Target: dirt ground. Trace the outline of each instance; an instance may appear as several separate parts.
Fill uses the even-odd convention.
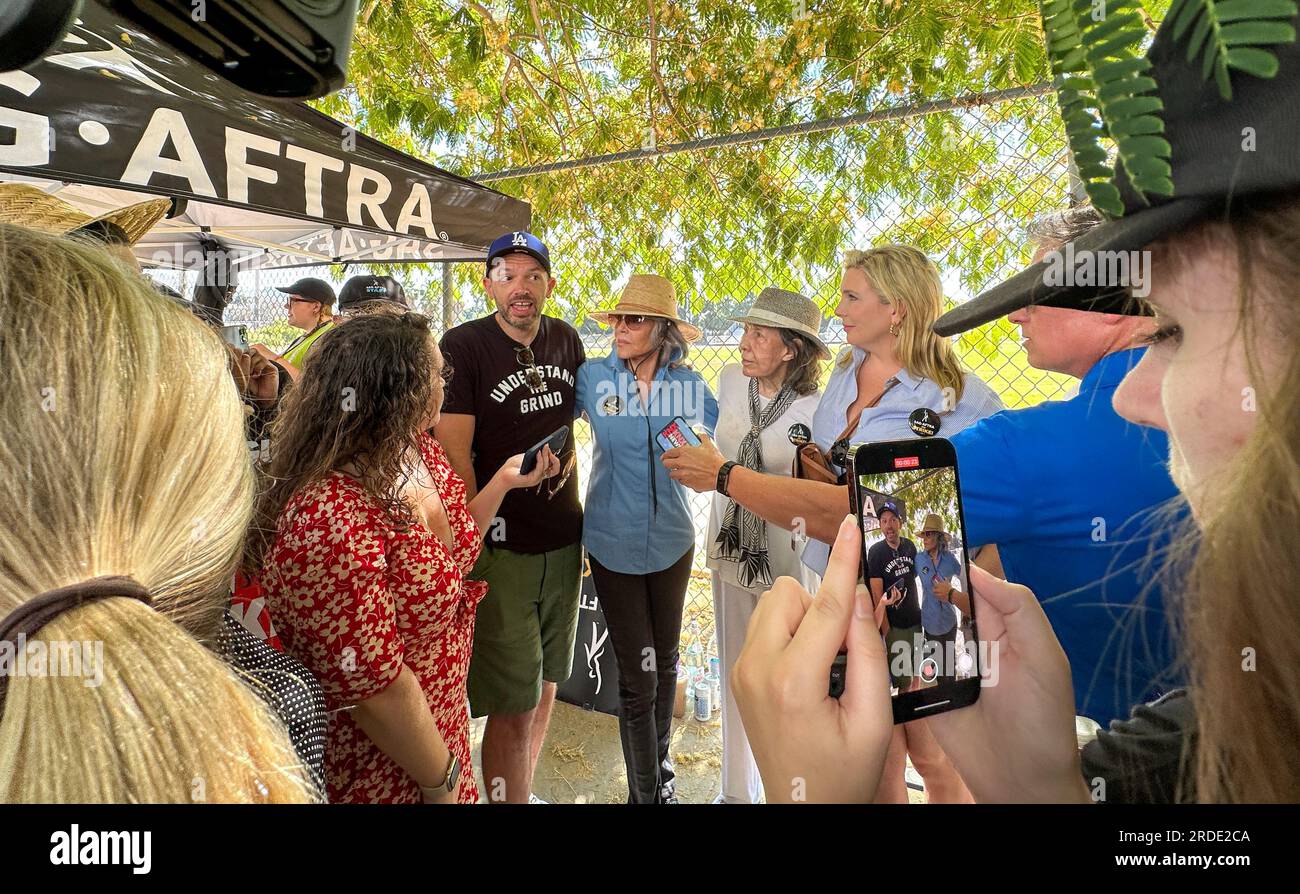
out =
[[[557,701],[534,780],[534,794],[548,803],[626,803],[627,784],[616,718]],[[691,717],[674,720],[671,750],[676,771],[678,798],[684,804],[712,803],[720,793],[721,722],[717,718],[704,724]],[[481,792],[487,791],[482,782],[480,747],[484,720],[471,721],[473,757]],[[922,781],[909,762],[906,769],[911,803],[925,803],[925,794],[918,789]],[[1084,718],[1077,718],[1076,733],[1080,748],[1096,734],[1098,725]]]
[[[534,794],[548,803],[625,803],[628,795],[626,776],[616,718],[557,701],[534,779]],[[674,719],[671,750],[676,772],[678,798],[683,803],[711,803],[720,793],[721,722],[717,718],[705,724],[692,718]],[[481,774],[479,749],[483,724],[482,720],[473,722],[471,732],[476,770]],[[480,774],[480,791],[488,791],[483,786]]]

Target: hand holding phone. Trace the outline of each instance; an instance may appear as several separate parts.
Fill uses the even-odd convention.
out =
[[[745,730],[761,772],[768,802],[869,802],[875,795],[893,730],[885,649],[872,615],[869,598],[857,583],[862,534],[851,515],[841,525],[816,598],[790,577],[780,577],[761,599],[751,620],[746,642],[733,672],[735,695]],[[837,699],[828,694],[826,682],[843,650],[843,694]],[[814,597],[828,610],[812,609]]]
[[[929,728],[978,802],[1077,802],[1093,800],[1079,770],[1078,746],[1074,726],[1074,696],[1069,664],[1037,597],[1028,588],[1005,581],[973,565],[968,578],[973,590],[972,600],[984,639],[997,647],[989,656],[989,674],[996,684],[985,687],[977,702],[967,709],[940,714],[927,720]]]
[[[700,446],[702,442],[682,417],[678,416],[659,432],[656,439],[662,450],[667,451],[676,447],[687,446]]]
[[[550,446],[552,453],[558,456],[567,440],[569,429],[566,425],[552,433],[525,452],[518,474],[525,476],[531,474],[536,464],[539,455],[544,447]]]

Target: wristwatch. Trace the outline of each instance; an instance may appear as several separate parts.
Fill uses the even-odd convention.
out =
[[[731,470],[739,464],[734,461],[726,461],[720,468],[717,476],[715,490],[721,495],[725,497],[729,496],[727,489],[728,481]]]
[[[422,795],[426,798],[440,798],[455,791],[461,769],[458,758],[452,753],[445,780],[441,783],[433,786],[421,786]]]

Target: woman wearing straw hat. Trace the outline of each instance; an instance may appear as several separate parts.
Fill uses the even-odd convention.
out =
[[[740,345],[741,362],[723,367],[718,382],[719,418],[716,439],[718,449],[729,460],[752,469],[776,475],[790,475],[796,446],[806,440],[820,396],[821,364],[832,355],[818,334],[823,319],[815,302],[801,294],[773,287],[764,288],[746,313],[731,319],[745,326]],[[818,576],[801,564],[803,541],[773,527],[724,495],[714,493],[706,541],[712,580],[716,632],[724,686],[722,725],[723,746],[721,803],[759,803],[762,783],[730,691],[730,671],[742,647],[749,620],[762,592],[778,577],[786,574],[802,581],[809,590],[815,590]]]
[[[0,222],[16,224],[54,235],[70,235],[100,244],[107,251],[139,273],[142,268],[131,247],[164,218],[171,207],[171,199],[153,198],[107,212],[96,217],[86,213],[60,198],[28,183],[0,183]]]
[[[916,557],[916,573],[920,580],[922,589],[921,613],[924,638],[923,654],[934,657],[938,664],[940,679],[954,678],[955,674],[956,635],[962,617],[970,617],[969,603],[960,579],[962,567],[950,548],[951,540],[940,514],[928,512],[922,527],[923,552]],[[948,651],[949,643],[953,644],[951,657]]]
[[[683,605],[693,557],[695,534],[685,488],[670,479],[659,458],[656,436],[678,416],[702,434],[712,435],[718,419],[718,405],[703,378],[685,364],[690,344],[700,338],[700,330],[679,317],[673,283],[658,274],[633,275],[613,310],[591,316],[613,328],[615,349],[604,359],[591,359],[577,370],[577,413],[590,423],[594,441],[593,464],[586,501],[583,538],[597,594],[605,614],[619,672],[620,732],[627,772],[630,803],[672,803],[676,800],[669,746]]]

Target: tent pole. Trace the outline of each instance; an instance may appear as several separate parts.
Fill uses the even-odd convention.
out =
[[[442,289],[441,306],[442,330],[445,333],[453,327],[453,307],[450,262],[442,261]]]

